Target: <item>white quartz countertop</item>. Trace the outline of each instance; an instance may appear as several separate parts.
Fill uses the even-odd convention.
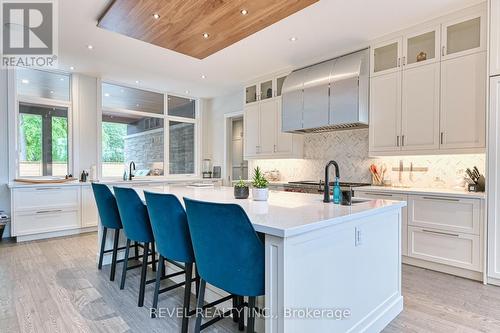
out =
[[[354,188],[354,191],[379,192],[384,193],[382,192],[399,193],[405,194],[424,195],[447,196],[467,198],[472,198],[485,199],[485,192],[469,192],[465,190],[452,189],[440,188],[429,188],[407,187],[397,187],[375,186],[364,186],[360,187]]]
[[[322,202],[323,195],[317,194],[294,193],[279,191],[270,191],[268,202],[260,202],[250,199],[234,199],[233,187],[192,188],[187,186],[173,185],[164,187],[163,193],[171,193],[177,196],[183,204],[182,198],[185,197],[197,200],[221,203],[232,203],[239,204],[248,215],[256,231],[280,237],[290,237],[329,226],[333,223],[345,223],[349,221],[373,215],[386,210],[399,209],[406,206],[406,202],[386,200],[371,200],[351,206],[342,206],[331,203],[327,204]],[[143,191],[148,189],[143,187],[135,189],[143,199]],[[152,192],[160,192],[156,189],[151,189]]]
[[[108,185],[133,185],[162,184],[190,183],[203,182],[216,182],[221,180],[219,179],[188,178],[176,179],[168,179],[163,178],[159,179],[135,179],[131,181],[115,180],[102,180],[97,182]],[[71,182],[57,183],[52,183],[36,184],[20,182],[12,182],[8,183],[8,188],[25,188],[48,187],[78,186],[90,186],[92,182],[69,181]]]

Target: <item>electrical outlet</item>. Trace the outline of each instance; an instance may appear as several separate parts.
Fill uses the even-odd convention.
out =
[[[356,227],[355,230],[355,246],[357,247],[361,245],[362,245],[362,230],[358,227]]]

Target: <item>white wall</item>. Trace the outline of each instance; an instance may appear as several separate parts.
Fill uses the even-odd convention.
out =
[[[8,182],[8,127],[7,114],[8,116],[7,97],[7,70],[0,70],[0,210],[10,211],[10,200],[9,191],[6,185]]]
[[[230,113],[242,111],[244,107],[243,102],[243,90],[223,96],[205,100],[205,117],[203,121],[203,158],[207,158],[211,159],[213,165],[223,166],[224,160],[224,128],[225,124],[224,115]]]
[[[97,115],[97,86],[98,82],[97,78],[83,75],[78,75],[78,91],[77,100],[75,104],[76,108],[74,118],[75,125],[74,130],[74,134],[76,139],[74,151],[79,153],[75,158],[75,164],[74,169],[76,178],[81,174],[82,170],[90,170],[92,165],[97,165],[97,146],[98,142]]]

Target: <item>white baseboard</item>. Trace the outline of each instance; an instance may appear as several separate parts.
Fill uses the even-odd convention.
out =
[[[97,231],[97,227],[93,226],[95,227],[90,227],[82,228],[67,230],[51,232],[28,235],[20,236],[15,237],[17,242],[21,242],[37,240],[52,238],[61,237],[80,234],[85,233],[93,232]]]

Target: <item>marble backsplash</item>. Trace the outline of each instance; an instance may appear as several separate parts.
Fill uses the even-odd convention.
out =
[[[483,174],[485,167],[485,154],[447,155],[403,156],[372,158],[368,157],[368,129],[353,130],[310,134],[304,136],[304,159],[291,159],[257,160],[249,161],[250,175],[254,167],[259,166],[265,171],[276,169],[280,171],[281,181],[312,180],[324,179],[324,167],[329,160],[336,160],[339,165],[342,181],[363,182],[371,183],[370,164],[380,166],[385,164],[388,171],[385,178],[397,182],[399,177],[398,172],[391,169],[398,168],[401,159],[405,168],[413,164],[414,168],[428,167],[427,172],[402,172],[403,182],[407,185],[417,187],[444,187],[451,188],[455,186],[457,178],[464,173],[466,168],[471,168],[476,165]]]

